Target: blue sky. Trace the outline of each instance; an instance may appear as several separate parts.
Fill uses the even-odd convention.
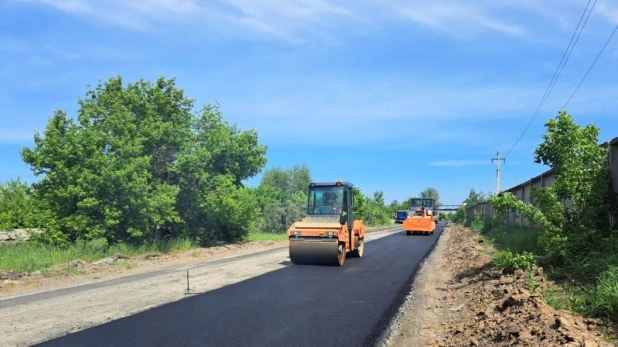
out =
[[[444,203],[460,203],[471,189],[494,191],[495,167],[489,162],[499,149],[508,159],[502,170],[502,188],[513,186],[547,169],[532,162],[533,145],[543,132],[543,122],[556,115],[585,73],[618,21],[618,4],[608,0],[598,0],[582,34],[544,107],[516,147],[508,152],[532,116],[560,60],[586,4],[586,0],[421,1],[379,0],[226,0],[208,1],[186,0],[0,0],[0,182],[17,176],[31,183],[35,178],[19,156],[18,149],[33,144],[33,129],[42,130],[55,109],[63,109],[75,116],[78,98],[86,92],[87,86],[120,74],[130,83],[140,78],[177,77],[177,84],[200,104],[220,101],[225,119],[245,128],[256,128],[261,142],[268,145],[268,167],[307,162],[316,181],[340,178],[353,182],[367,193],[383,189],[386,201],[414,195],[430,185],[440,190]],[[594,123],[601,128],[601,141],[618,137],[618,38],[617,34],[567,108],[580,124]],[[259,175],[248,183],[258,183]]]

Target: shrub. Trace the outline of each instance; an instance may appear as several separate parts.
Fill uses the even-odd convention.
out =
[[[535,258],[534,254],[525,251],[519,254],[515,254],[509,251],[501,251],[494,254],[493,259],[494,265],[505,273],[514,273],[518,269],[526,270],[530,270],[532,266],[535,262]]]

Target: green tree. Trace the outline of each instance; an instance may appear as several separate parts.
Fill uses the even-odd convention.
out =
[[[547,187],[533,187],[531,194],[533,204],[525,204],[509,193],[490,196],[490,202],[498,212],[503,213],[510,210],[523,214],[527,219],[541,226],[540,241],[544,244],[547,254],[557,261],[562,261],[571,252],[580,252],[581,247],[572,243],[593,234],[610,235],[608,213],[614,205],[612,197],[610,175],[608,164],[608,149],[598,146],[599,129],[592,124],[580,128],[566,111],[560,111],[557,117],[548,121],[545,125],[547,129],[544,140],[535,151],[535,162],[550,166],[553,171],[554,183]],[[568,199],[569,205],[563,205]]]
[[[183,90],[176,87],[174,79],[158,79],[155,84],[140,80],[124,88],[121,77],[115,77],[87,92],[85,97],[79,100],[77,123],[59,110],[51,117],[43,134],[35,134],[35,147],[21,150],[24,161],[31,166],[35,174],[43,177],[34,185],[37,198],[45,201],[51,217],[46,235],[50,241],[61,243],[81,238],[89,239],[105,238],[109,241],[133,241],[185,234],[190,234],[201,242],[217,239],[234,239],[246,234],[251,225],[242,221],[245,216],[252,217],[255,205],[240,183],[259,172],[265,164],[266,147],[257,144],[257,134],[253,131],[242,131],[223,121],[217,104],[205,106],[197,115],[193,113],[194,100],[187,98]]]
[[[471,188],[468,196],[464,201],[468,206],[472,206],[478,203],[485,202],[487,201],[487,197],[482,191],[476,192],[474,188]]]
[[[293,197],[297,192],[301,191],[306,193],[309,185],[312,181],[310,169],[305,163],[295,165],[291,168],[286,168],[276,167],[265,170],[259,186],[262,187],[271,187],[282,195],[279,198],[282,202]]]
[[[380,206],[384,206],[385,202],[384,203],[383,191],[381,191],[377,190],[379,191],[374,191],[373,196],[373,201],[376,205]]]
[[[363,194],[359,187],[354,187],[354,204],[355,218],[362,219],[367,226],[374,226],[387,225],[392,219],[392,214],[391,207],[384,205],[383,193],[381,191],[377,191],[372,194],[374,198],[370,198]]]
[[[35,199],[32,195],[32,188],[18,178],[14,180],[10,180],[4,184],[0,184],[0,230],[12,230],[16,228],[29,228],[42,227],[45,223],[45,211],[40,202]]]
[[[368,199],[356,185],[353,189],[354,193],[354,203],[353,207],[356,219],[366,220],[369,211],[368,204]]]
[[[298,191],[292,198],[283,203],[270,203],[265,205],[262,209],[262,217],[259,228],[263,232],[284,233],[293,222],[302,220],[306,216],[307,204],[307,195],[302,191]],[[285,225],[282,221],[282,217],[284,218]]]
[[[255,192],[257,198],[262,212],[259,218],[258,229],[263,232],[285,232],[288,226],[295,221],[300,220],[306,216],[307,202],[307,198],[306,194],[308,187],[312,180],[309,167],[305,163],[301,164],[297,164],[290,168],[286,168],[276,167],[265,170],[262,178]],[[285,224],[281,223],[284,217]]]
[[[428,187],[420,193],[420,197],[423,198],[433,198],[435,201],[435,206],[437,207],[441,206],[440,200],[440,196],[439,192],[436,188]]]
[[[234,240],[246,236],[248,232],[256,227],[254,223],[259,213],[259,206],[251,190],[241,186],[241,182],[257,174],[266,163],[266,147],[258,144],[257,134],[254,130],[243,131],[223,121],[218,105],[207,105],[203,108],[199,117],[195,117],[191,124],[191,146],[187,146],[178,156],[178,163],[173,170],[178,177],[178,185],[181,189],[176,205],[186,227],[185,232],[189,232],[203,243],[215,240]]]

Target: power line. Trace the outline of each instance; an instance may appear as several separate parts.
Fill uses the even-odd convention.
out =
[[[538,144],[539,142],[543,137],[543,135],[541,135],[538,139],[524,150],[519,153],[519,154],[515,156],[515,158],[519,158],[522,154],[526,153],[529,149]]]
[[[501,172],[502,176],[503,175],[502,179],[504,179],[510,186],[510,188],[512,188],[521,183],[513,184],[513,180],[512,182],[510,178],[509,180],[509,177],[512,178],[514,177],[509,174],[507,174],[507,171]],[[516,182],[520,182],[519,179],[515,179],[514,181]]]
[[[552,78],[540,102],[532,116],[521,135],[511,147],[507,151],[508,154],[517,144],[522,138],[538,114],[548,97],[564,67],[570,56],[571,52],[578,40],[580,35],[584,28],[593,9],[596,4],[597,0],[595,0],[578,34],[578,30],[590,4],[591,0],[589,0],[581,16],[577,26],[574,31],[570,41]],[[577,37],[574,44],[573,40],[577,34]],[[573,44],[571,47],[571,42]]]
[[[616,25],[616,26],[605,43],[603,47],[599,53],[582,79],[565,104],[562,108],[564,110],[575,94],[583,83],[586,78],[596,63],[599,58],[618,29],[618,25]]]
[[[616,26],[606,41],[604,45],[587,71],[580,82],[575,89],[566,102],[562,108],[564,110],[585,80],[598,60],[613,37],[618,30],[618,24]],[[530,148],[539,143],[539,141],[543,138],[542,134],[532,145],[528,147],[518,155],[514,158],[517,158],[528,151]]]

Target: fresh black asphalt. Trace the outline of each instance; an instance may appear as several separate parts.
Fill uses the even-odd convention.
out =
[[[267,346],[362,346],[375,344],[405,296],[420,262],[433,248],[443,228],[438,226],[434,235],[406,235],[403,231],[366,243],[364,256],[360,258],[348,258],[343,266],[326,266],[294,265],[215,290],[193,296],[98,326],[42,343],[38,346]]]

